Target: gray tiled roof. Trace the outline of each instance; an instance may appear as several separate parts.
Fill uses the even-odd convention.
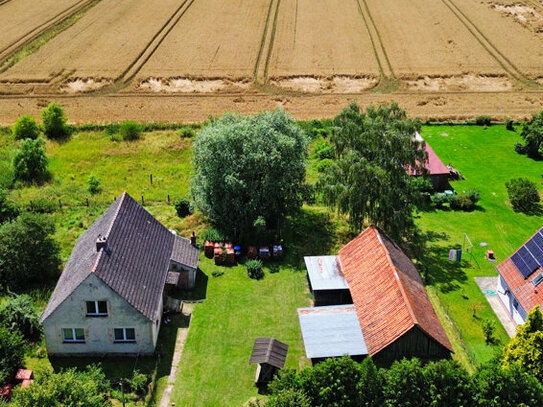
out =
[[[41,317],[42,322],[50,315],[90,273],[94,274],[135,308],[151,320],[157,319],[170,261],[173,254],[176,237],[141,206],[128,193],[123,193],[91,226],[88,230],[81,235],[76,244],[46,308]],[[96,240],[99,234],[107,237],[108,250],[96,251]],[[197,251],[189,242],[190,254],[183,254],[183,248],[177,250],[176,257],[192,259],[193,251]]]
[[[198,265],[198,249],[191,244],[190,240],[180,236],[175,236],[171,258],[175,262],[182,264],[193,269],[196,269]]]

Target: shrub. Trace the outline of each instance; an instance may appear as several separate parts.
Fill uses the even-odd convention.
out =
[[[472,204],[476,204],[480,199],[480,192],[474,189],[470,189],[464,194],[474,203]]]
[[[263,264],[261,260],[248,260],[246,263],[247,273],[250,278],[253,279],[259,280],[263,278],[264,276]]]
[[[204,230],[201,236],[204,241],[209,241],[218,242],[226,240],[224,235],[220,232],[217,230],[213,228],[209,228]]]
[[[195,133],[194,129],[190,127],[186,126],[186,127],[181,128],[178,132],[179,137],[184,138],[190,138],[194,137]]]
[[[490,126],[491,124],[491,118],[490,116],[482,115],[477,117],[476,116],[475,123],[476,125],[481,126]]]
[[[88,181],[88,190],[91,195],[99,194],[102,190],[101,184],[101,180],[91,175]]]
[[[475,206],[475,204],[470,198],[470,197],[463,193],[464,194],[456,195],[457,196],[452,195],[449,200],[450,207],[453,209],[459,209],[465,211],[470,211],[474,210]]]
[[[326,170],[334,164],[334,161],[331,159],[323,159],[318,162],[316,166],[317,171],[321,173],[325,172]]]
[[[139,123],[132,121],[125,121],[119,124],[119,133],[123,141],[132,141],[137,140],[142,138],[143,127]]]
[[[514,146],[514,149],[516,153],[523,155],[527,153],[527,150],[525,145],[519,142],[516,142]]]
[[[144,395],[147,389],[147,385],[149,380],[148,376],[144,374],[139,372],[139,370],[135,369],[132,377],[128,382],[130,389],[135,393],[140,396]]]
[[[315,145],[313,156],[321,160],[328,159],[332,159],[333,157],[333,152],[331,144],[327,141],[323,140],[319,140]]]
[[[55,212],[57,208],[57,204],[55,201],[44,198],[38,198],[33,200],[28,208],[30,212],[42,214],[46,214]]]
[[[39,127],[34,118],[28,115],[23,115],[18,117],[13,127],[13,132],[14,138],[18,140],[27,138],[34,139],[38,138],[40,132]]]
[[[417,176],[415,177],[411,177],[410,181],[413,188],[417,191],[421,193],[432,193],[434,189],[433,185],[430,178],[426,176]]]
[[[18,216],[19,212],[19,208],[11,201],[8,198],[2,187],[0,185],[0,224],[10,221]]]
[[[505,128],[509,131],[514,131],[514,121],[512,119],[508,118],[505,121]]]
[[[438,208],[441,208],[444,204],[448,202],[450,203],[450,199],[448,198],[446,194],[442,193],[437,193],[432,196],[432,200],[433,204]]]
[[[0,327],[0,383],[5,384],[16,369],[20,368],[24,357],[24,344],[22,339],[17,331],[13,331],[4,327]]]
[[[39,339],[41,335],[41,327],[38,315],[31,297],[27,295],[18,295],[20,296],[13,297],[0,308],[0,322],[1,326],[10,330],[13,331],[19,332],[26,340],[35,341]]]
[[[24,182],[35,182],[39,183],[46,180],[49,176],[48,169],[48,160],[46,153],[45,144],[41,138],[33,140],[31,139],[25,139],[21,141],[21,147],[16,153],[13,160],[14,174],[15,179]]]
[[[180,199],[174,203],[177,215],[181,218],[183,218],[191,214],[192,214],[192,207],[188,199]]]
[[[119,131],[119,127],[120,127],[119,123],[113,123],[113,122],[105,125],[104,129],[106,134],[112,136],[118,133]]]
[[[52,139],[62,139],[68,137],[70,134],[70,130],[66,123],[67,119],[63,109],[60,105],[55,102],[51,102],[41,113],[41,117],[43,122],[43,131],[47,138]]]
[[[494,344],[496,341],[495,335],[494,337],[495,328],[494,324],[490,321],[486,320],[484,320],[482,324],[482,329],[484,336],[486,344],[489,345]]]
[[[508,194],[509,200],[514,210],[515,211],[528,213],[534,211],[540,201],[540,197],[535,183],[526,178],[515,178],[517,179],[512,179],[505,184]]]

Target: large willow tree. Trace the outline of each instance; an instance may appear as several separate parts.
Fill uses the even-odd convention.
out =
[[[191,183],[191,191],[196,206],[220,229],[230,236],[235,232],[245,238],[251,234],[257,224],[260,228],[264,219],[268,227],[274,228],[287,215],[300,207],[302,203],[302,188],[305,183],[305,177],[307,153],[307,138],[291,117],[283,111],[279,110],[250,116],[228,114],[204,127],[194,140],[194,173]]]
[[[333,165],[329,166],[319,181],[319,188],[322,192],[326,204],[349,216],[350,227],[355,231],[360,231],[366,222],[370,222],[380,227],[394,239],[407,238],[414,229],[413,210],[419,195],[405,169],[410,168],[421,173],[425,172],[423,164],[426,158],[423,142],[417,141],[415,135],[420,129],[420,121],[407,119],[405,111],[396,104],[367,107],[366,112],[360,110],[359,106],[354,102],[343,110],[333,121],[334,130],[331,139],[335,157]]]

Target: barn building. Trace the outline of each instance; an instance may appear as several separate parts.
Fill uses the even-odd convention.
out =
[[[497,292],[500,299],[514,321],[518,324],[523,324],[529,311],[537,306],[542,309],[543,301],[543,228],[535,233],[531,238],[509,257],[497,266],[497,270],[499,274],[497,288]]]
[[[377,227],[370,226],[338,252],[337,263],[340,271],[348,285],[352,299],[352,306],[302,308],[297,309],[307,356],[316,362],[325,358],[346,354],[357,358],[369,355],[378,363],[386,364],[404,357],[418,357],[422,359],[448,358],[453,350],[448,338],[429,300],[421,279],[414,265],[401,248]]]
[[[315,305],[351,304],[352,300],[347,282],[339,269],[337,256],[333,255],[327,256],[308,256],[304,257],[309,284],[314,297],[314,301]]]
[[[449,182],[450,169],[446,166],[443,163],[428,143],[425,141],[425,150],[427,155],[427,159],[424,165],[430,177],[434,190],[440,192],[451,188]],[[412,176],[418,176],[422,174],[411,168],[408,168],[407,173]],[[418,132],[415,138],[420,142],[424,141]]]

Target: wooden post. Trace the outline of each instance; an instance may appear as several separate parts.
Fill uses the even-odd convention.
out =
[[[62,205],[60,197],[58,201],[59,205],[59,209],[62,209]]]
[[[89,207],[89,200],[90,199],[86,198],[86,206]]]
[[[168,203],[170,203],[170,196],[168,193],[167,200],[168,198]]]
[[[143,193],[141,196],[141,201],[143,206],[145,204],[144,199]]]
[[[150,174],[150,182],[151,186],[153,183],[153,176],[154,175]]]
[[[32,211],[33,209],[33,202],[34,201],[30,200],[30,207]]]

